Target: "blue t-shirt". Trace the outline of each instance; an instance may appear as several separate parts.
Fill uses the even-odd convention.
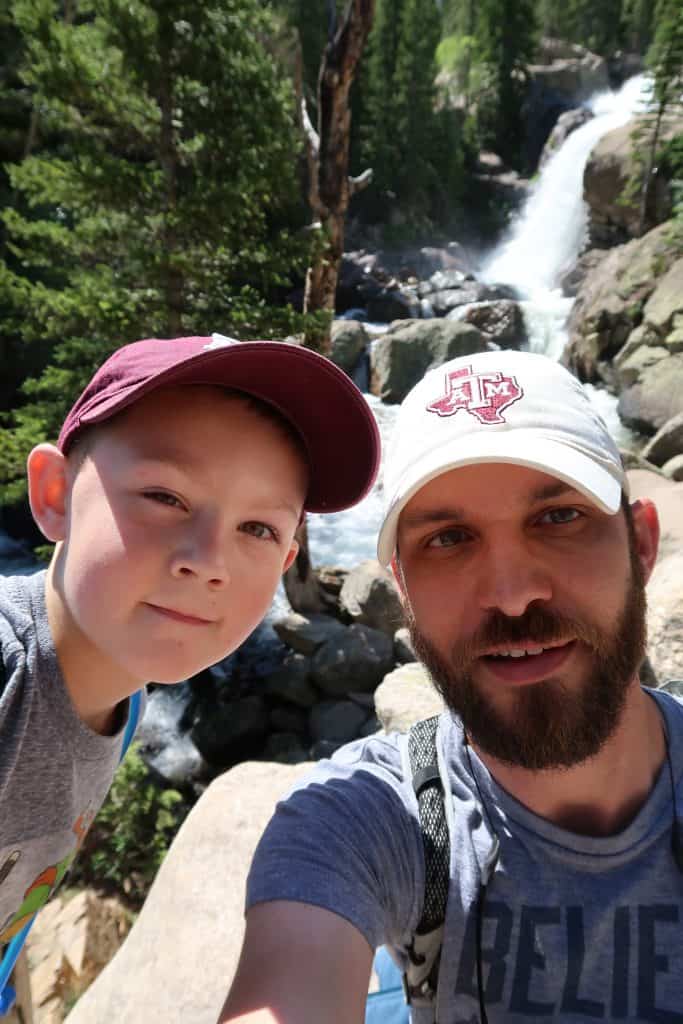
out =
[[[471,761],[488,814],[482,814],[479,794],[464,751],[462,726],[453,716],[443,714],[437,735],[452,798],[447,804],[451,842],[451,877],[440,972],[436,1020],[441,1024],[476,1024],[479,1018],[476,967],[475,921],[482,865],[492,849],[492,824],[500,842],[500,858],[487,890],[481,942],[485,1004],[490,1024],[561,1021],[567,1024],[599,1020],[683,1024],[683,877],[672,856],[671,779],[666,761],[645,804],[624,831],[606,838],[592,838],[565,831],[532,813],[498,785],[472,750]],[[248,882],[247,905],[279,898],[315,904],[343,916],[359,929],[372,947],[389,944],[400,963],[421,915],[425,880],[422,841],[416,801],[407,769],[407,737],[395,734],[353,742],[314,769],[277,808],[256,852]],[[678,818],[683,821],[683,705],[667,694],[654,692],[668,730]],[[414,1009],[412,1019],[418,1024],[434,1019],[428,1010]]]

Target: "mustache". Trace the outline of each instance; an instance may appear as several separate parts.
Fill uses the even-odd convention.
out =
[[[532,641],[540,646],[546,646],[576,638],[596,653],[603,653],[605,644],[605,636],[590,624],[563,614],[540,603],[532,602],[521,616],[511,618],[498,610],[493,610],[488,617],[471,636],[453,645],[452,656],[458,667],[467,667],[491,647],[504,646],[522,646],[526,642]]]

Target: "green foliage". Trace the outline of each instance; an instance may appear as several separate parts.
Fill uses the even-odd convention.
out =
[[[141,905],[175,835],[183,821],[188,809],[180,793],[171,789],[161,789],[150,780],[148,771],[133,744],[116,773],[111,789],[92,825],[70,874],[70,881],[119,891],[134,905]]]
[[[8,170],[16,202],[3,211],[8,258],[0,268],[0,313],[19,337],[13,345],[26,353],[24,364],[34,372],[23,387],[24,401],[0,432],[0,502],[22,495],[24,455],[35,441],[54,437],[67,409],[100,361],[121,344],[141,337],[220,332],[245,337],[282,335],[303,327],[303,320],[281,302],[295,274],[302,274],[308,261],[308,242],[296,233],[304,218],[297,175],[299,144],[292,86],[266,46],[273,24],[258,0],[81,0],[76,20],[65,21],[56,0],[14,0],[11,11],[26,51],[22,75],[39,116],[41,146]]]

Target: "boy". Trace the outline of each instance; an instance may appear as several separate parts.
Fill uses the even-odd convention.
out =
[[[372,486],[379,459],[378,431],[366,401],[341,370],[311,351],[284,343],[235,341],[216,336],[138,341],[117,351],[100,367],[65,419],[57,445],[39,444],[28,458],[29,498],[33,515],[43,534],[57,545],[49,568],[32,576],[0,579],[0,642],[4,683],[0,684],[0,943],[15,936],[59,885],[107,791],[120,756],[131,696],[149,681],[174,684],[228,655],[246,638],[266,613],[281,575],[298,552],[294,534],[304,511],[335,511],[358,502]]]

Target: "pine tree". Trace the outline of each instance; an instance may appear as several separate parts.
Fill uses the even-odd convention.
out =
[[[58,144],[42,147],[10,170],[11,185],[25,205],[4,210],[6,231],[19,274],[6,265],[0,269],[0,305],[21,292],[23,311],[22,344],[41,354],[45,372],[24,384],[28,402],[15,411],[13,428],[0,431],[0,477],[12,485],[5,497],[21,493],[25,451],[38,438],[54,436],[66,409],[102,358],[120,344],[140,337],[221,331],[244,336],[271,329],[278,314],[267,305],[287,285],[292,267],[304,267],[307,253],[289,237],[299,196],[296,170],[298,142],[292,88],[265,48],[270,22],[259,0],[81,0],[73,18],[65,21],[55,0],[15,0],[12,13],[29,49],[23,79],[32,91],[44,134],[58,133]]]

